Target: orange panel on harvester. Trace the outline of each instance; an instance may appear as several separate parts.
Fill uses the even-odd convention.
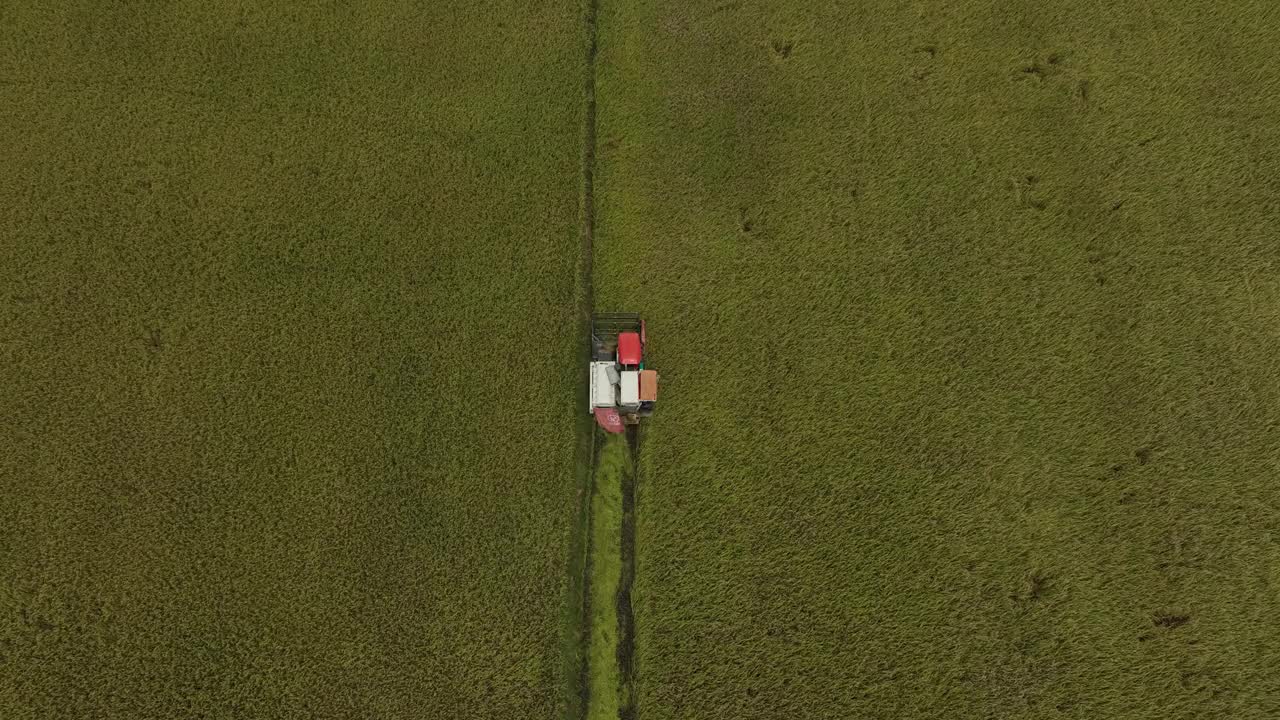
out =
[[[658,372],[651,370],[644,370],[639,372],[639,400],[642,402],[651,402],[656,401],[658,378]]]

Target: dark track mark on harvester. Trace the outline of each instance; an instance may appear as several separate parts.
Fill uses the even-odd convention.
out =
[[[621,570],[617,598],[618,634],[617,657],[623,701],[619,711],[619,720],[635,720],[636,710],[632,681],[635,639],[634,618],[631,593],[635,572],[635,486],[638,479],[640,433],[638,425],[628,427],[627,436],[629,448],[629,466],[622,476],[622,507]]]

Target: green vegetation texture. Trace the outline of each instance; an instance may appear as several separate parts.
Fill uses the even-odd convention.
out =
[[[574,424],[580,412],[579,342],[575,312],[584,41],[577,2],[379,3],[10,3],[0,11],[0,525],[0,717],[19,718],[554,717],[571,702],[564,655],[570,534],[574,523]]]
[[[631,459],[624,434],[605,435],[596,457],[597,461],[592,494],[592,520],[589,643],[589,675],[587,720],[617,720],[620,703],[621,684],[617,656],[619,637],[617,594],[622,571],[622,549],[621,538],[623,519],[622,496],[622,478]]]
[[[1280,8],[1271,3],[1041,1],[797,3],[635,1],[600,7],[598,217],[594,279],[596,307],[643,309],[649,322],[650,364],[662,373],[661,409],[647,425],[637,489],[635,686],[643,718],[1268,718],[1280,716],[1280,385],[1280,63]]]

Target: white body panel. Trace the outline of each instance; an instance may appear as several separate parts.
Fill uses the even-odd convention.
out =
[[[591,412],[597,407],[617,407],[617,386],[610,382],[610,370],[614,368],[614,362],[592,362],[590,366],[590,406],[587,412]]]
[[[638,409],[640,404],[639,397],[639,371],[621,371],[619,406],[625,409]]]

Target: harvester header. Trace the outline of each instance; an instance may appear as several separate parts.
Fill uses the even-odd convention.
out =
[[[619,433],[625,431],[625,426],[637,424],[640,418],[651,415],[656,401],[658,373],[645,367],[646,332],[644,322],[637,313],[594,313],[591,320],[591,350],[589,374],[589,412],[595,416],[598,424],[608,432]]]

